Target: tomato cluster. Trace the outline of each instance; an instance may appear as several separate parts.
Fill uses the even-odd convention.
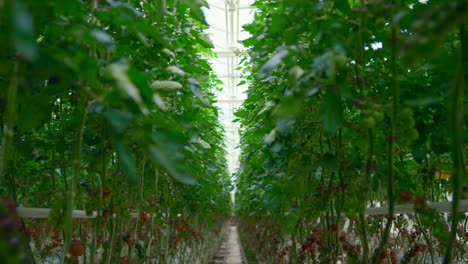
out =
[[[359,106],[362,108],[361,113],[361,126],[366,129],[371,129],[375,128],[376,125],[384,120],[385,116],[384,112],[383,107],[381,104],[373,102],[366,102]]]
[[[418,130],[414,127],[415,123],[414,114],[411,108],[403,108],[399,113],[398,120],[399,122],[397,128],[397,132],[396,132],[398,142],[401,146],[406,147],[410,145],[412,141],[416,140],[419,138],[419,134]]]

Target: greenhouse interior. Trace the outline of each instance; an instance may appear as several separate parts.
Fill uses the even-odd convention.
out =
[[[468,99],[468,0],[0,0],[0,264],[433,264],[468,264]]]

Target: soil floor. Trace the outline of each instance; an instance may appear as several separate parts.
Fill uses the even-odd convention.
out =
[[[228,228],[218,251],[209,264],[245,264],[246,262],[244,261],[240,243],[238,233],[237,227],[233,221]]]

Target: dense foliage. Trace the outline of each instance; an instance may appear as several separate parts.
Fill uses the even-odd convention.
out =
[[[12,223],[1,227],[1,263],[31,263],[31,253],[39,263],[57,256],[66,262],[95,263],[169,263],[193,263],[207,261],[207,248],[216,248],[213,244],[230,209],[229,182],[225,157],[223,130],[218,121],[218,110],[214,105],[214,90],[220,85],[206,58],[212,55],[210,39],[202,32],[207,26],[201,8],[207,4],[203,1],[96,0],[84,1],[67,0],[53,1],[21,0],[0,0],[0,121],[2,125],[0,155],[0,196],[13,212],[16,206],[52,208],[48,221],[24,219],[19,225],[31,243],[32,250],[16,246],[20,241]],[[85,210],[90,215],[97,211],[97,220],[72,220],[72,210]],[[2,207],[1,218],[8,222],[12,216]]]
[[[468,260],[467,243],[467,214],[440,214],[426,207],[428,202],[453,200],[453,208],[457,208],[460,200],[468,198],[465,152],[468,133],[466,122],[467,101],[464,96],[468,74],[468,5],[466,1],[421,1],[411,0],[379,1],[338,0],[332,1],[297,0],[255,1],[255,21],[243,27],[253,35],[242,43],[249,48],[249,58],[244,59],[245,79],[249,86],[247,99],[236,115],[241,125],[241,165],[238,175],[236,203],[245,248],[250,249],[251,261],[265,263],[335,263],[339,260],[349,263],[421,263],[425,257],[428,263],[438,263],[438,256],[444,257],[444,263],[451,263],[455,260]],[[400,203],[414,203],[417,214],[394,216],[394,207]],[[389,206],[388,216],[366,217],[363,211],[370,206]]]

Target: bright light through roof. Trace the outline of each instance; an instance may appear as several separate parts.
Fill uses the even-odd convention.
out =
[[[245,98],[246,85],[238,86],[240,71],[236,70],[242,57],[240,57],[234,52],[245,49],[238,41],[251,37],[247,32],[243,32],[242,25],[247,24],[253,21],[253,12],[250,6],[255,0],[209,0],[210,9],[204,9],[205,16],[211,28],[206,31],[210,34],[215,47],[218,57],[211,60],[213,68],[223,83],[223,91],[217,93],[218,101],[217,105],[221,108],[220,120],[226,131],[229,171],[232,175],[238,167],[239,149],[235,148],[239,145],[239,125],[232,122],[235,110],[240,106]]]
[[[372,49],[375,50],[383,48],[383,43],[381,42],[375,42],[371,44]]]

